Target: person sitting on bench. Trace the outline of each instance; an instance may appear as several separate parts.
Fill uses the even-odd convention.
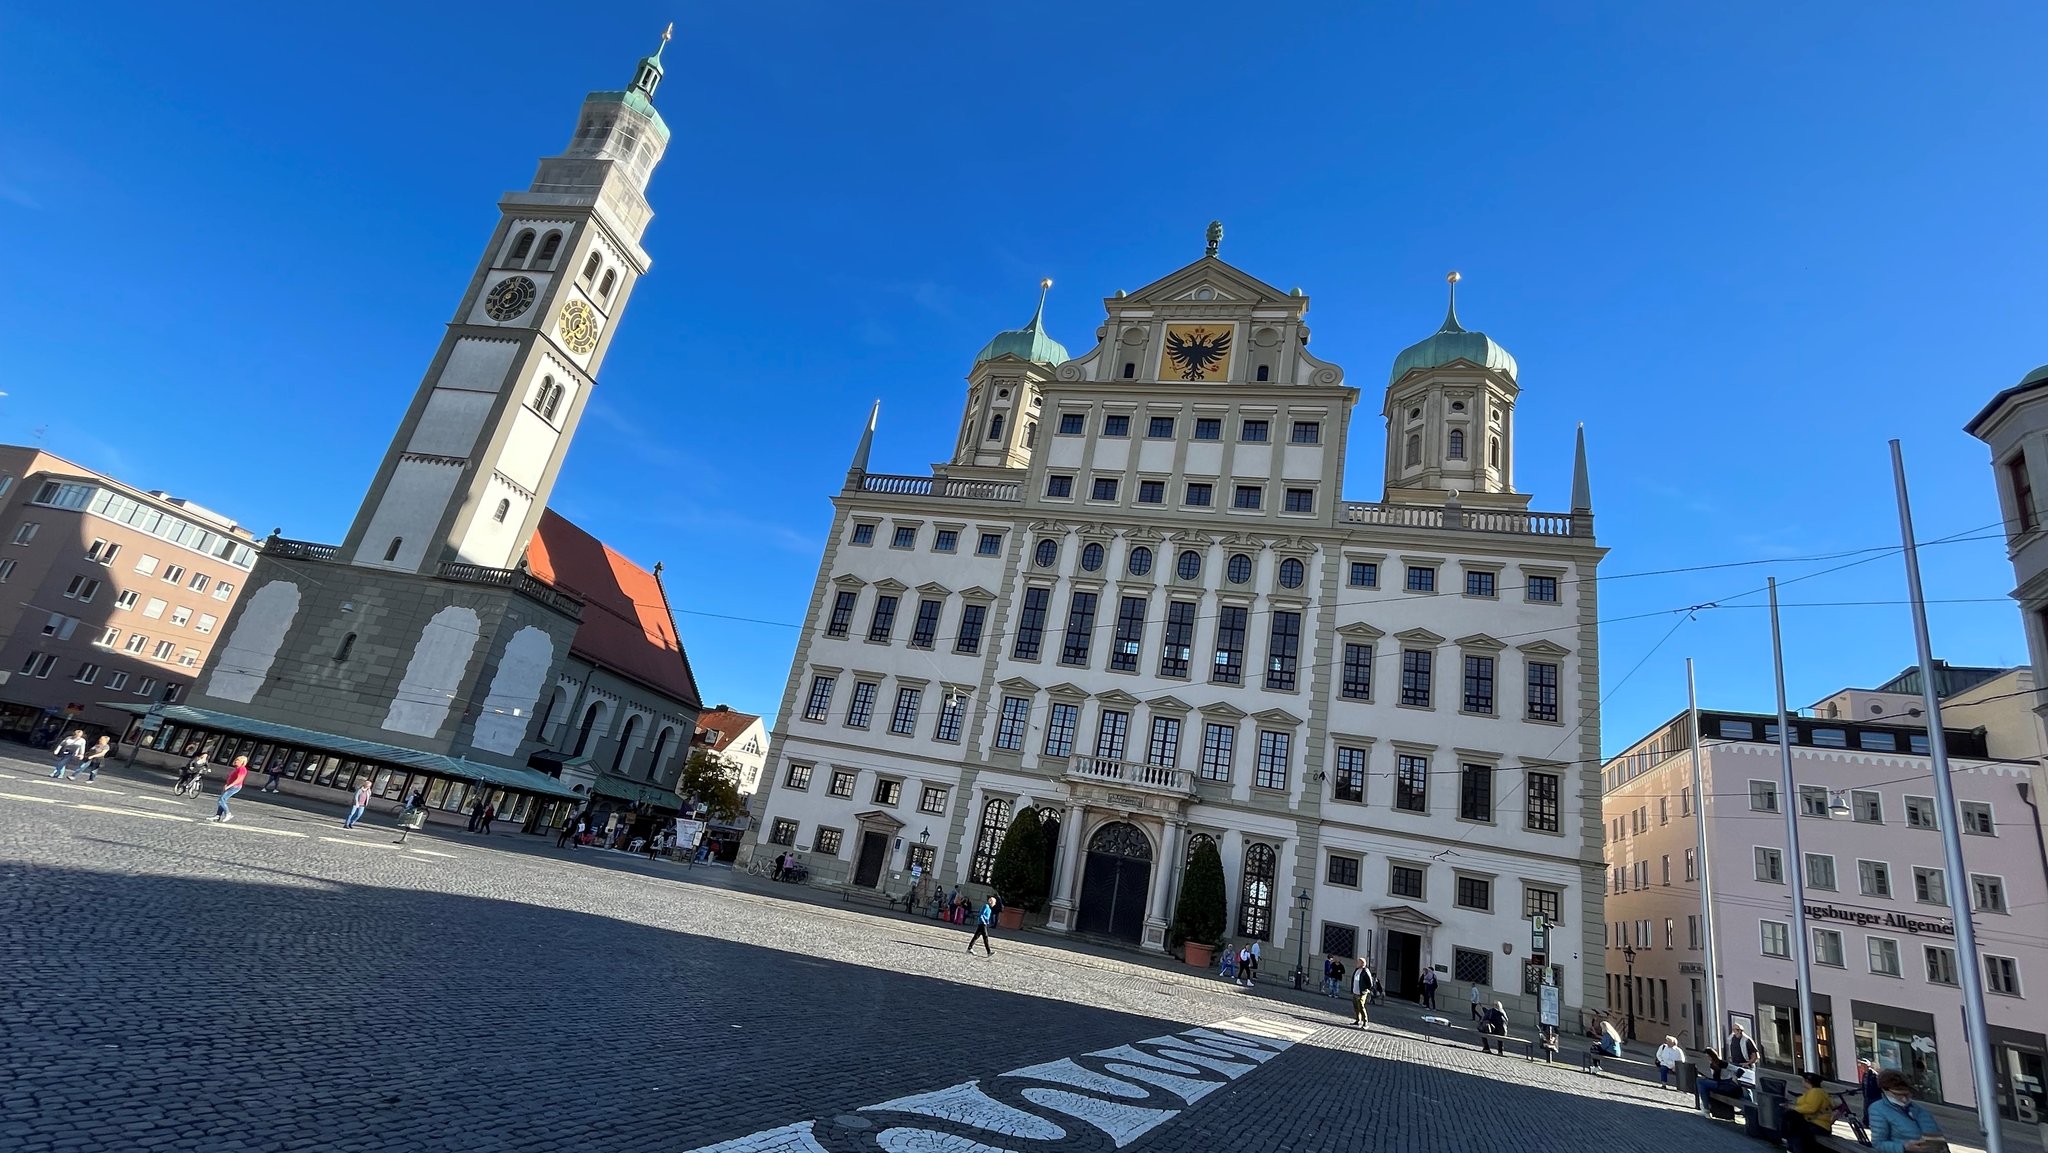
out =
[[[1621,1054],[1621,1037],[1611,1022],[1602,1020],[1594,1044],[1587,1050],[1582,1066],[1582,1070],[1597,1071],[1602,1070],[1601,1062],[1603,1057],[1619,1058]]]
[[[1809,1071],[1802,1074],[1806,1088],[1792,1104],[1782,1120],[1781,1132],[1791,1153],[1809,1153],[1818,1148],[1815,1138],[1832,1131],[1836,1102],[1823,1086],[1823,1080],[1819,1074]]]
[[[1489,1007],[1483,1008],[1481,1014],[1481,1038],[1483,1051],[1505,1056],[1504,1046],[1507,1029],[1507,1019],[1503,1002],[1496,1001]]]
[[[1739,1094],[1742,1084],[1735,1076],[1735,1071],[1713,1048],[1702,1050],[1708,1061],[1708,1070],[1696,1080],[1695,1091],[1699,1109],[1704,1114],[1713,1115],[1707,1098],[1714,1094]]]

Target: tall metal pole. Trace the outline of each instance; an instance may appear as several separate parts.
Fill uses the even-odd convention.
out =
[[[1954,917],[1964,1015],[1980,1124],[1986,1138],[1985,1153],[2002,1153],[2002,1135],[1997,1104],[1993,1057],[1988,1032],[1980,953],[1976,942],[1969,883],[1960,839],[1958,815],[1950,774],[1939,696],[1934,677],[1934,667],[1900,440],[1893,439],[1890,446],[1901,529],[1905,567],[1928,729],[1929,751],[1945,858],[1947,898]]]
[[[1692,787],[1698,861],[1697,880],[1699,887],[1703,936],[1706,1003],[1705,1029],[1695,1046],[1720,1051],[1722,1013],[1712,886],[1708,825],[1706,815],[1708,792],[1704,785],[1695,677],[1692,658],[1686,661],[1688,686],[1688,709],[1691,738]]]
[[[1813,1008],[1809,933],[1806,920],[1804,862],[1800,844],[1798,823],[1801,807],[1792,767],[1790,719],[1788,715],[1776,584],[1774,576],[1768,582],[1778,713],[1778,731],[1781,765],[1781,804],[1785,817],[1787,836],[1787,868],[1792,897],[1793,956],[1795,960],[1799,1022],[1794,1041],[1802,1045],[1800,1063],[1805,1070],[1819,1070],[1814,1043],[1816,1020]]]

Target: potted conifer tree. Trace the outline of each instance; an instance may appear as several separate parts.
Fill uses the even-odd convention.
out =
[[[998,916],[998,926],[1009,931],[1021,928],[1024,911],[1037,912],[1042,911],[1047,895],[1045,886],[1044,863],[1045,854],[1043,830],[1035,808],[1024,808],[1013,820],[1006,831],[992,868],[991,881],[1002,906]]]
[[[1227,913],[1224,872],[1219,852],[1214,842],[1206,839],[1197,844],[1190,857],[1169,931],[1169,946],[1182,946],[1186,963],[1192,967],[1206,968],[1213,962],[1224,932]]]

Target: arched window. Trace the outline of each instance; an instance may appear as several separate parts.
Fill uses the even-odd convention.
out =
[[[1272,848],[1262,843],[1254,843],[1247,847],[1243,865],[1239,917],[1239,936],[1268,941],[1272,938],[1273,887],[1276,873],[1276,857]]]
[[[1038,427],[1037,422],[1033,421],[1028,423],[1024,443],[1026,448],[1031,448],[1035,447],[1036,432]]]
[[[515,241],[509,255],[509,260],[524,260],[531,251],[536,235],[533,230],[529,229],[521,232]]]
[[[602,266],[602,255],[593,251],[588,258],[581,273],[581,280],[587,284],[594,278]]]
[[[1209,834],[1203,833],[1196,833],[1189,838],[1184,852],[1183,865],[1192,860],[1198,848],[1205,843],[1212,848],[1217,848],[1217,843],[1215,838]]]
[[[594,727],[601,710],[601,703],[591,703],[581,723],[577,742],[571,757],[583,755],[590,741]]]
[[[558,231],[552,231],[544,238],[536,258],[536,265],[540,267],[551,267],[560,247],[562,234]]]
[[[334,660],[338,662],[345,662],[350,659],[357,634],[349,633],[343,639],[335,653]]]
[[[508,498],[501,498],[497,505],[493,515],[494,522],[502,523],[506,520],[510,507],[510,502]]]
[[[630,715],[622,732],[612,767],[613,773],[630,772],[630,767],[626,763],[629,752],[641,718],[637,715]]]
[[[616,284],[616,271],[607,269],[599,287],[599,295],[602,300],[607,301]]]
[[[1498,437],[1489,438],[1488,462],[1490,467],[1498,468],[1500,464],[1500,445]]]
[[[388,546],[384,556],[384,562],[395,562],[402,544],[402,537],[393,537]]]
[[[1421,464],[1421,437],[1416,434],[1412,434],[1407,437],[1405,462],[1407,466],[1416,466]]]
[[[968,879],[972,883],[987,884],[991,882],[995,858],[1010,820],[1011,808],[1009,801],[991,798],[984,806]]]
[[[1005,415],[997,412],[991,419],[987,439],[993,441],[999,441],[1002,437],[1005,424]]]
[[[1256,380],[1262,382],[1270,380],[1270,367],[1261,363],[1256,370]]]
[[[665,726],[658,735],[648,764],[650,779],[665,784],[672,784],[662,766],[662,759],[675,731],[673,726]]]
[[[1465,459],[1465,435],[1462,429],[1453,429],[1448,433],[1447,455],[1448,459],[1459,460]]]

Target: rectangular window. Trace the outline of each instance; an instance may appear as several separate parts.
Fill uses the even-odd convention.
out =
[[[1360,748],[1340,747],[1335,751],[1333,797],[1338,801],[1365,802],[1367,751]]]
[[[985,532],[980,534],[977,546],[977,555],[985,557],[995,557],[1000,556],[1002,549],[1002,534]]]
[[[1346,643],[1344,647],[1340,693],[1344,699],[1370,701],[1372,682],[1373,647],[1369,644],[1358,644]]]
[[[1357,857],[1344,856],[1332,853],[1328,858],[1326,877],[1327,883],[1334,886],[1353,888],[1360,887],[1360,861]]]
[[[917,528],[908,526],[900,526],[893,529],[892,536],[892,548],[906,549],[914,547],[916,540]]]
[[[843,841],[843,834],[841,830],[828,828],[819,828],[814,832],[813,851],[822,855],[835,855],[840,851]]]
[[[1106,437],[1123,438],[1129,436],[1130,416],[1122,414],[1111,414],[1104,417],[1102,435]]]
[[[1829,798],[1827,789],[1819,786],[1799,786],[1800,812],[1802,816],[1826,819],[1828,815]]]
[[[1782,852],[1778,848],[1756,847],[1754,851],[1754,876],[1756,880],[1771,883],[1783,883],[1784,879]]]
[[[1057,431],[1057,435],[1067,436],[1072,435],[1078,436],[1085,434],[1085,415],[1081,413],[1074,413],[1068,412],[1060,415]]]
[[[1351,562],[1349,566],[1348,585],[1355,588],[1370,588],[1377,587],[1378,577],[1378,564],[1370,562]]]
[[[1073,483],[1074,477],[1070,475],[1048,475],[1045,495],[1049,498],[1068,498],[1072,496]]]
[[[979,651],[986,612],[986,606],[979,604],[964,604],[954,649],[955,653],[974,654]]]
[[[1171,439],[1174,435],[1175,420],[1171,417],[1154,416],[1149,418],[1147,436],[1152,439]]]
[[[1908,828],[1933,830],[1938,828],[1935,805],[1931,798],[1908,796],[1904,798],[1906,824]]]
[[[1888,863],[1879,861],[1858,860],[1858,868],[1861,892],[1863,896],[1883,897],[1887,898],[1891,896]]]
[[[895,734],[909,736],[914,734],[923,690],[913,687],[900,687],[891,718],[890,731]]]
[[[117,626],[111,626],[104,630],[99,639],[93,642],[97,647],[110,648],[118,643],[123,631]]]
[[[1554,722],[1559,719],[1558,664],[1532,661],[1526,665],[1526,718],[1533,721]]]
[[[771,824],[770,843],[786,847],[795,845],[798,829],[798,822],[785,818],[778,818]]]
[[[1872,751],[1895,752],[1898,747],[1895,733],[1865,730],[1858,733],[1857,743],[1859,748]]]
[[[1173,601],[1169,605],[1169,610],[1164,630],[1159,672],[1162,677],[1186,678],[1190,675],[1192,642],[1197,605],[1192,602]]]
[[[1300,445],[1312,445],[1320,443],[1320,421],[1293,421],[1290,434],[1290,443]]]
[[[1808,733],[1808,743],[1814,746],[1822,747],[1847,748],[1847,734],[1845,730],[1834,728],[1811,728]]]
[[[831,796],[841,798],[850,798],[854,796],[857,779],[857,774],[851,771],[835,770],[832,774],[828,792]]]
[[[1095,750],[1095,757],[1103,759],[1120,761],[1124,759],[1129,728],[1130,713],[1124,711],[1105,709],[1100,713]]]
[[[932,786],[925,786],[922,790],[918,807],[920,812],[935,815],[941,815],[945,812],[948,796],[948,790],[942,787]]]
[[[1882,804],[1880,794],[1870,791],[1857,790],[1852,792],[1851,799],[1853,814],[1856,821],[1870,823],[1883,823]]]
[[[1281,790],[1287,788],[1291,734],[1261,730],[1258,735],[1258,745],[1255,784],[1262,788]]]
[[[133,691],[136,696],[152,696],[156,691],[158,683],[157,678],[144,676],[140,679]]]
[[[177,647],[173,641],[163,640],[158,642],[152,652],[154,658],[160,660],[169,660],[173,658]]]
[[[1455,948],[1453,958],[1452,975],[1455,980],[1483,988],[1492,986],[1491,969],[1491,954],[1480,950],[1461,948]]]
[[[1109,667],[1114,671],[1135,672],[1138,667],[1145,621],[1147,598],[1126,595],[1120,599],[1112,655]]]
[[[871,642],[887,642],[890,638],[899,601],[897,596],[884,594],[877,597],[871,617],[871,622],[867,640]]]
[[[1071,757],[1078,719],[1079,706],[1069,703],[1056,702],[1051,705],[1043,750],[1045,757]]]
[[[2017,971],[2016,959],[1986,955],[1984,959],[1986,976],[1985,986],[1988,992],[2004,995],[2021,996],[2021,991]]]
[[[836,678],[824,675],[816,675],[813,679],[804,714],[804,719],[812,721],[822,721],[826,718],[836,682]]]
[[[846,715],[845,726],[858,729],[867,729],[871,724],[878,687],[874,682],[856,682]]]
[[[1391,896],[1419,900],[1424,898],[1424,874],[1421,868],[1407,865],[1391,864],[1389,871],[1389,891]]]
[[[1427,566],[1407,566],[1405,586],[1408,591],[1417,592],[1435,592],[1437,569]]]
[[[207,574],[195,573],[188,582],[188,588],[192,591],[199,593],[204,593],[211,583],[211,579]]]
[[[933,548],[935,552],[948,553],[956,552],[959,534],[957,530],[941,529],[935,532]]]
[[[150,598],[146,603],[142,614],[149,619],[159,619],[163,616],[168,603],[158,598]]]
[[[1162,504],[1164,499],[1164,481],[1141,480],[1139,485],[1138,494],[1136,499],[1138,504]]]
[[[1749,784],[1750,808],[1754,811],[1774,813],[1778,811],[1778,797],[1777,786],[1773,781],[1751,780]]]
[[[1841,967],[1845,965],[1842,934],[1837,930],[1815,929],[1813,933],[1814,952],[1813,963],[1833,967]],[[1697,948],[1697,916],[1689,917],[1695,935],[1693,948]]]
[[[1246,419],[1241,423],[1241,440],[1250,443],[1266,443],[1269,439],[1269,422],[1265,420]]]
[[[1761,953],[1766,956],[1783,958],[1790,956],[1789,935],[1788,927],[1785,922],[1762,920],[1760,924],[1761,930]]]
[[[1191,507],[1210,507],[1213,500],[1213,485],[1205,482],[1190,482],[1186,487],[1185,503]]]
[[[1407,649],[1402,652],[1401,705],[1427,708],[1431,706],[1433,651],[1424,649]]]
[[[787,768],[785,783],[785,787],[801,791],[808,790],[815,766],[793,763]]]
[[[1314,509],[1314,493],[1312,489],[1300,488],[1286,488],[1284,495],[1284,511],[1292,513],[1312,513]]]
[[[232,595],[236,586],[227,582],[221,582],[216,584],[211,595],[215,600],[225,601]]]
[[[1975,911],[2002,914],[2009,912],[2002,878],[1990,875],[1971,874],[1971,883],[1973,907]]]
[[[12,542],[19,545],[25,545],[30,543],[35,539],[40,527],[39,522],[24,522],[19,526]]]
[[[924,599],[920,601],[909,644],[911,648],[928,650],[933,647],[942,609],[942,602],[930,599]]]
[[[858,601],[858,593],[851,591],[841,590],[836,593],[834,605],[829,615],[826,636],[838,638],[845,637],[849,634],[852,615]]]
[[[182,627],[190,621],[191,611],[187,606],[176,606],[171,612],[169,620],[171,625]]]
[[[1900,952],[1898,942],[1893,939],[1872,936],[1867,939],[1870,971],[1875,974],[1898,977],[1902,975]]]
[[[1958,984],[1957,961],[1955,949],[1932,945],[1924,947],[1926,979],[1930,984],[1948,985],[1952,986]]]
[[[1496,597],[1496,574],[1489,571],[1468,571],[1465,575],[1465,595],[1474,597],[1491,598]]]
[[[90,685],[94,683],[102,670],[102,666],[92,662],[83,662],[73,677],[74,681],[83,684]]]
[[[877,779],[872,796],[873,803],[889,806],[895,806],[900,800],[902,786],[900,781],[884,779]]]
[[[1256,510],[1260,508],[1262,503],[1262,487],[1255,485],[1237,485],[1234,490],[1233,507],[1242,510]]]
[[[1466,764],[1461,767],[1460,782],[1460,819],[1488,823],[1494,822],[1494,765]]]
[[[872,545],[876,525],[872,523],[858,523],[853,526],[851,541],[853,545],[861,546]]]
[[[1002,704],[995,741],[996,748],[1014,751],[1021,750],[1028,723],[1030,704],[1029,699],[1018,697],[1005,697]]]
[[[118,554],[121,548],[120,544],[113,544],[103,539],[95,539],[89,547],[86,553],[86,558],[102,565],[109,565]]]
[[[1091,499],[1097,501],[1113,501],[1117,499],[1118,479],[1106,477],[1098,477],[1093,480],[1091,494]]]
[[[1804,854],[1806,875],[1805,880],[1809,888],[1833,891],[1838,888],[1835,861],[1833,855],[1814,853]]]
[[[1527,799],[1526,827],[1533,831],[1554,833],[1560,831],[1560,806],[1561,778],[1557,774],[1545,772],[1530,772],[1526,781]],[[1664,882],[1669,884],[1669,858],[1665,857]]]
[[[1177,767],[1179,745],[1181,733],[1181,720],[1173,717],[1153,717],[1148,745],[1147,764],[1172,768]]]
[[[109,679],[105,687],[107,691],[112,692],[121,691],[127,684],[130,675],[125,672],[115,672]]]
[[[966,699],[965,695],[948,692],[942,696],[942,706],[934,733],[934,740],[949,743],[960,742]]]
[[[1525,599],[1530,602],[1555,603],[1558,599],[1558,582],[1555,576],[1528,576],[1525,585]]]
[[[1456,890],[1455,903],[1457,907],[1481,911],[1491,911],[1491,882],[1484,878],[1459,876],[1456,881]]]
[[[142,633],[131,634],[125,647],[126,651],[133,653],[140,653],[144,651],[150,639]]]
[[[1524,886],[1525,899],[1524,918],[1542,917],[1547,925],[1555,926],[1562,923],[1562,893],[1556,890],[1530,887]]]
[[[1200,769],[1200,774],[1204,779],[1227,783],[1231,778],[1235,732],[1234,726],[1210,722],[1205,724]]]
[[[1463,711],[1477,714],[1492,715],[1494,711],[1494,681],[1495,663],[1492,657],[1467,655],[1464,659]]]
[[[209,614],[200,614],[194,627],[199,633],[210,634],[217,625],[217,618]]]
[[[67,599],[75,599],[83,603],[89,603],[96,595],[101,585],[101,580],[79,576],[73,576],[64,594]]]
[[[1197,418],[1194,425],[1193,439],[1199,441],[1211,441],[1220,440],[1221,432],[1221,420],[1217,418]]]
[[[0,560],[0,583],[4,583],[10,579],[17,565],[17,561],[10,559]]]
[[[2006,465],[2007,475],[2013,494],[2018,526],[2020,533],[2030,532],[2038,527],[2038,516],[2034,506],[2033,497],[2025,456],[2023,452],[2014,456]]]
[[[1242,683],[1246,626],[1249,610],[1240,606],[1224,606],[1219,609],[1213,666],[1211,682],[1236,685]]]
[[[1974,801],[1960,801],[1959,805],[1961,821],[1961,831],[1968,835],[1996,836],[1992,808],[1989,803]]]
[[[1426,812],[1429,762],[1426,756],[1407,754],[1400,754],[1397,758],[1396,789],[1394,807],[1401,810],[1415,812]]]
[[[1937,868],[1915,867],[1914,872],[1914,890],[1916,900],[1925,903],[1944,905],[1948,904],[1945,886],[1945,876],[1943,870]]]
[[[1040,656],[1046,619],[1049,607],[1050,589],[1032,586],[1025,591],[1013,645],[1012,658],[1023,660],[1037,660]]]
[[[1064,665],[1084,667],[1088,665],[1098,600],[1096,593],[1075,591],[1071,597],[1060,661]]]
[[[1266,690],[1291,691],[1296,687],[1301,634],[1301,613],[1288,611],[1274,611],[1270,617],[1269,653],[1264,683]]]

